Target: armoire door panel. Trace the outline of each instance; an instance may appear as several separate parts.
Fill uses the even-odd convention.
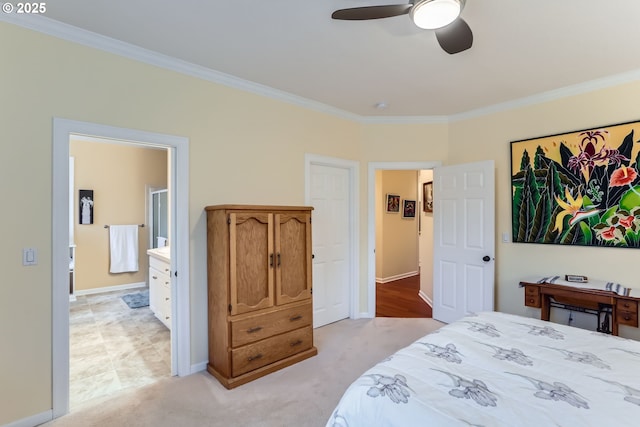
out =
[[[297,214],[275,214],[276,276],[276,305],[311,298],[311,271],[309,262],[311,255],[310,215],[305,213]]]
[[[230,254],[231,314],[237,314],[273,306],[274,302],[273,287],[273,216],[265,213],[231,213],[230,218]]]

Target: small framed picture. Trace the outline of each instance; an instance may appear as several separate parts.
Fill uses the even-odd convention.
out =
[[[400,210],[400,197],[399,195],[391,194],[387,194],[386,197],[386,212],[391,213],[398,213]]]
[[[434,182],[431,181],[423,183],[423,212],[433,212],[433,183]]]
[[[93,224],[94,220],[94,194],[93,190],[84,190],[80,189],[79,192],[79,223],[84,225]]]
[[[403,200],[403,212],[402,217],[404,218],[408,218],[410,219],[415,218],[416,212],[416,200],[405,200],[407,199]]]
[[[565,280],[569,282],[582,283],[586,283],[589,281],[588,280],[587,276],[579,275],[565,275]]]

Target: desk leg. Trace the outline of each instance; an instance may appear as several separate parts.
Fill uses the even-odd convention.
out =
[[[551,298],[549,295],[545,294],[541,294],[541,320],[549,321],[550,317],[550,308]]]

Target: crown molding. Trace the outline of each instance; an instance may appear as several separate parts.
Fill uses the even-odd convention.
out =
[[[535,95],[451,115],[419,116],[363,116],[348,112],[325,104],[227,74],[137,46],[95,33],[39,15],[4,14],[0,14],[0,20],[35,31],[141,62],[229,87],[252,93],[341,118],[364,124],[437,124],[450,123],[547,102],[631,82],[640,80],[640,70],[635,70],[545,92]]]
[[[354,121],[359,121],[363,118],[358,115],[315,101],[295,95],[198,65],[112,38],[89,31],[39,15],[0,14],[0,20],[55,37],[141,62],[229,87],[253,93],[335,116]]]
[[[627,72],[613,75],[569,86],[506,102],[497,104],[466,112],[448,116],[450,122],[460,121],[505,111],[548,102],[594,91],[633,82],[640,81],[640,68]]]

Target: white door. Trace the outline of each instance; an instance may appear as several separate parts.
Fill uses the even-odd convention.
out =
[[[456,320],[469,313],[494,309],[494,267],[495,240],[494,164],[493,160],[476,163],[434,168],[434,293],[433,318],[448,323]]]
[[[310,175],[310,200],[314,210],[312,214],[312,244],[314,257],[313,262],[313,311],[314,327],[322,326],[349,317],[350,291],[349,273],[350,233],[349,191],[350,185],[348,168],[311,164]]]

